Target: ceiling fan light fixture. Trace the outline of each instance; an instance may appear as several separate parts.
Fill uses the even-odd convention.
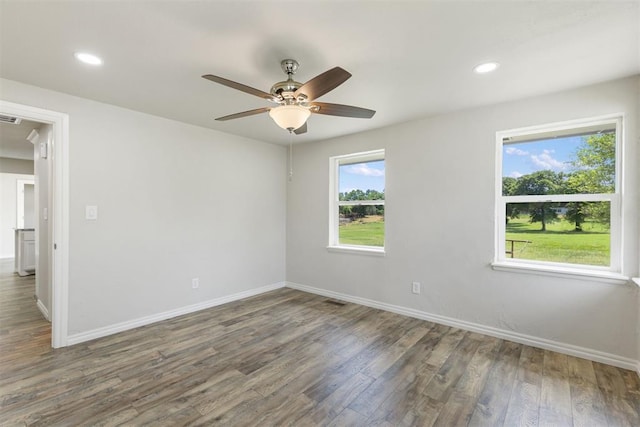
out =
[[[311,113],[309,109],[298,105],[283,105],[278,107],[272,108],[269,112],[270,117],[273,119],[278,126],[286,130],[294,130],[299,128],[305,124]]]

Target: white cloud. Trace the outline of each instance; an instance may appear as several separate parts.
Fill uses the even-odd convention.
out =
[[[363,164],[358,164],[352,165],[346,168],[346,172],[351,174],[378,177],[386,175],[384,169],[383,170],[371,168],[366,164],[362,163]]]
[[[538,167],[542,169],[553,170],[566,170],[569,165],[552,157],[553,150],[543,150],[542,154],[536,155],[531,155],[530,157],[533,163]]]
[[[513,171],[509,176],[513,178],[517,178],[516,179],[524,175],[524,174],[521,173],[517,171]]]
[[[506,148],[505,149],[505,153],[510,155],[514,155],[523,156],[529,155],[529,152],[513,147],[508,147]]]

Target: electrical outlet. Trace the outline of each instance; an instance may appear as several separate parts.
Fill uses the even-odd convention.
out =
[[[199,288],[199,278],[193,278],[192,281],[192,289],[196,289]]]
[[[421,292],[421,284],[418,282],[412,282],[412,293],[416,294],[420,294]]]

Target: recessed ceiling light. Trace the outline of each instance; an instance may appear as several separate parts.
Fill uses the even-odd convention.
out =
[[[483,63],[478,65],[473,69],[475,73],[481,74],[488,73],[496,70],[499,66],[499,64],[495,62],[486,62],[488,63]]]
[[[75,52],[74,55],[76,59],[84,63],[97,66],[98,65],[102,65],[103,62],[101,58],[92,54],[84,52]]]

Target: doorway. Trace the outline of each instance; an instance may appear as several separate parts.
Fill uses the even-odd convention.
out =
[[[51,344],[53,348],[63,347],[67,345],[68,326],[68,268],[69,250],[68,223],[69,177],[68,158],[69,136],[69,118],[67,114],[0,100],[0,115],[42,123],[48,130],[45,147],[37,147],[41,157],[45,158],[48,169],[42,176],[46,175],[47,179],[44,185],[48,191],[48,204],[41,209],[38,205],[38,194],[35,195],[36,215],[46,222],[38,234],[46,232],[48,237],[46,246],[40,255],[45,256],[50,267],[49,271],[40,273],[48,278],[49,304],[49,314],[51,322]],[[39,171],[34,171],[36,176]]]
[[[35,228],[36,209],[35,204],[35,180],[26,180],[18,179],[17,198],[16,205],[17,209],[16,220],[17,221],[16,228],[20,229],[25,228]]]

